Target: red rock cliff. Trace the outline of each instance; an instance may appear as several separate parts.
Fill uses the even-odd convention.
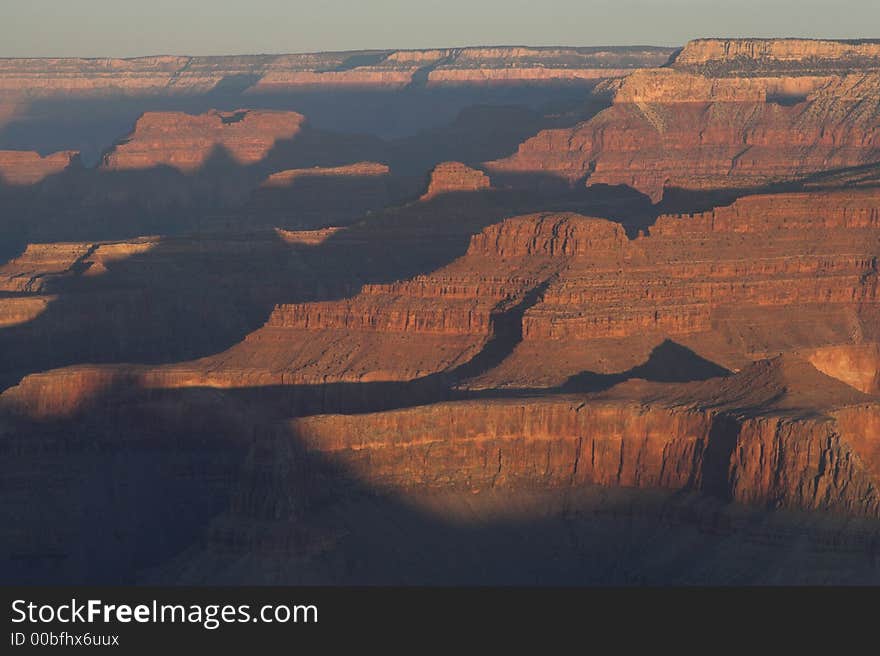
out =
[[[29,185],[37,183],[49,176],[62,172],[78,160],[78,153],[74,151],[67,151],[57,152],[44,157],[35,152],[27,151],[0,150],[0,183],[10,185]]]
[[[444,162],[435,166],[431,173],[427,191],[422,195],[421,200],[427,200],[443,193],[477,191],[490,188],[491,184],[489,177],[482,172],[458,162]]]
[[[233,112],[211,112],[197,116],[176,112],[148,112],[139,119],[132,134],[105,156],[102,166],[110,170],[142,169],[163,165],[173,167],[185,172],[197,170],[213,156],[227,156],[240,165],[254,164],[265,158],[277,141],[293,138],[301,129],[305,117],[294,112],[254,110],[240,110]]]
[[[503,174],[537,173],[556,176],[572,183],[585,180],[587,184],[626,184],[659,201],[665,188],[704,189],[758,187],[780,181],[803,178],[817,172],[864,165],[880,159],[880,144],[875,127],[880,119],[880,76],[870,68],[854,71],[844,66],[844,71],[797,75],[785,70],[769,71],[756,76],[732,76],[711,71],[694,72],[672,68],[638,71],[618,82],[612,91],[615,103],[592,119],[573,128],[544,131],[521,144],[516,155],[484,164],[489,172]]]

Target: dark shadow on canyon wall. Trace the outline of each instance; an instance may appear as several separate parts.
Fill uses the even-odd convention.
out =
[[[880,163],[875,162],[867,165],[830,170],[814,174],[805,178],[804,183],[808,188],[843,187],[880,186]]]
[[[722,189],[692,190],[672,187],[664,190],[663,198],[656,206],[658,214],[690,214],[710,211],[715,208],[730,205],[741,197],[758,194],[767,194],[793,192],[802,190],[803,186],[801,182],[793,181],[757,187]]]
[[[362,66],[371,66],[377,64],[386,58],[392,51],[384,50],[382,51],[373,51],[355,54],[348,57],[342,62],[336,66],[320,69],[317,72],[340,72],[350,70]]]
[[[87,270],[46,280],[40,292],[57,296],[39,316],[26,323],[0,329],[0,353],[4,354],[0,383],[3,389],[28,373],[83,362],[127,362],[162,363],[196,358],[228,349],[265,322],[275,304],[338,299],[355,295],[363,284],[393,282],[433,271],[464,255],[473,234],[508,217],[535,211],[576,211],[595,216],[614,216],[630,203],[633,216],[639,216],[645,204],[642,195],[625,192],[623,203],[614,192],[583,188],[564,196],[514,190],[448,194],[376,213],[332,235],[318,245],[286,243],[274,230],[239,231],[195,230],[187,237],[161,239],[148,251],[109,263],[106,271],[91,276]],[[79,241],[107,234],[119,239],[130,236],[127,229],[117,233],[105,222],[93,226],[73,225],[63,239]],[[142,188],[142,172],[122,172],[118,179]],[[164,169],[154,172],[165,184],[173,173]],[[142,229],[161,225],[140,224],[134,234],[156,232]]]
[[[703,475],[701,481],[701,490],[705,493],[726,500],[730,500],[730,482],[732,473],[730,469],[731,456],[736,446],[737,441],[736,437],[738,425],[736,419],[722,415],[716,418],[704,449]]]
[[[169,166],[119,171],[90,168],[81,163],[32,185],[18,186],[0,183],[0,261],[8,258],[25,243],[86,239],[114,239],[146,234],[177,234],[214,227],[246,229],[282,220],[280,227],[311,228],[344,224],[382,208],[416,198],[422,192],[428,171],[441,161],[452,160],[473,164],[511,154],[523,140],[545,127],[571,123],[602,108],[599,103],[581,98],[575,108],[546,115],[522,105],[492,105],[464,106],[450,123],[422,129],[412,136],[388,141],[373,135],[328,130],[311,121],[294,138],[277,142],[262,161],[244,166],[236,162],[224,148],[217,146],[197,172],[183,173]],[[390,168],[383,197],[355,193],[344,210],[323,215],[308,208],[299,212],[298,204],[312,202],[304,193],[290,199],[290,213],[262,212],[253,198],[260,184],[270,173],[293,168],[336,167],[365,161],[387,164]],[[112,125],[113,131],[96,151],[102,154],[131,131],[139,112],[123,125]],[[51,138],[52,130],[25,135],[18,148],[52,152],[72,144],[57,143],[53,148],[39,148],[39,138]],[[99,121],[107,103],[87,104],[71,111],[71,115]],[[77,126],[61,122],[60,135],[79,134]],[[352,191],[343,184],[337,195]]]
[[[128,133],[138,117],[145,111],[181,111],[197,115],[211,109],[228,111],[246,108],[296,111],[305,115],[314,128],[329,132],[368,135],[387,141],[404,140],[423,132],[442,130],[443,126],[461,120],[460,113],[474,106],[517,107],[535,119],[551,111],[545,123],[548,127],[566,127],[587,119],[605,105],[589,97],[590,84],[470,86],[410,89],[404,91],[357,89],[309,89],[288,93],[256,93],[248,91],[248,76],[229,76],[211,91],[197,95],[81,98],[48,98],[31,100],[22,111],[23,117],[0,126],[0,149],[35,150],[43,154],[64,150],[80,150],[87,165],[95,165],[104,150],[122,135]]]
[[[452,370],[447,375],[453,384],[471,378],[479,376],[497,366],[509,356],[523,339],[522,323],[525,312],[542,300],[544,293],[550,284],[550,280],[546,280],[527,292],[519,303],[503,312],[495,312],[491,317],[491,336],[479,354],[466,363]]]
[[[761,186],[724,189],[713,189],[699,190],[671,187],[664,189],[663,199],[655,205],[657,214],[686,214],[710,211],[716,207],[730,205],[739,198],[750,195],[786,193],[824,189],[836,189],[854,187],[880,186],[880,163],[873,163],[865,165],[827,170],[807,175],[800,178],[777,182]]]
[[[809,518],[733,506],[713,493],[723,489],[726,474],[708,457],[701,473],[704,492],[610,489],[591,486],[548,487],[536,480],[532,486],[485,488],[478,494],[466,487],[395,490],[365,481],[337,458],[310,451],[295,433],[280,433],[257,406],[218,389],[141,390],[95,398],[78,415],[62,421],[22,423],[14,433],[2,433],[3,547],[0,574],[6,583],[127,583],[148,582],[214,584],[455,584],[598,585],[742,583],[875,583],[879,581],[880,527],[849,535],[837,519],[815,514]],[[722,427],[708,438],[707,451],[713,451]]]
[[[562,391],[577,392],[594,392],[606,390],[621,382],[633,379],[642,379],[655,382],[686,382],[706,380],[712,378],[729,375],[730,371],[700,356],[690,349],[669,339],[665,340],[651,351],[649,358],[642,364],[623,372],[612,374],[604,374],[586,371],[571,377],[561,387]]]
[[[265,385],[224,389],[222,393],[241,403],[258,408],[264,418],[278,420],[324,414],[359,414],[400,409],[451,401],[550,397],[558,395],[581,395],[602,392],[628,380],[641,379],[656,382],[696,382],[729,375],[729,371],[699,356],[689,349],[668,340],[657,346],[645,363],[626,371],[612,374],[581,373],[558,387],[530,388],[471,389],[463,385],[470,379],[486,373],[500,360],[499,355],[513,350],[518,342],[502,329],[499,336],[489,340],[480,352],[461,366],[407,381],[335,382],[304,384]],[[514,308],[508,312],[493,316],[493,327],[507,323],[519,310]],[[184,393],[153,390],[154,395]]]
[[[428,171],[440,161],[455,160],[473,165],[512,153],[522,140],[550,124],[569,122],[569,114],[545,115],[523,107],[474,106],[464,109],[452,123],[399,140],[386,141],[373,136],[332,132],[308,126],[290,140],[278,141],[262,161],[246,166],[239,165],[222,146],[215,148],[199,171],[186,174],[167,166],[113,172],[76,165],[33,185],[18,186],[0,183],[0,263],[20,252],[25,243],[118,239],[147,234],[173,235],[217,229],[242,230],[272,226],[306,229],[348,224],[370,213],[409,202],[423,191]],[[622,222],[631,238],[650,227],[659,214],[669,212],[691,213],[730,203],[743,195],[797,190],[808,184],[820,184],[821,177],[759,188],[697,191],[667,188],[662,201],[654,206],[646,196],[626,186],[591,185],[585,189],[585,180],[569,181],[544,172],[491,173],[494,185],[503,191],[547,198],[549,205],[581,204],[584,212]],[[323,214],[308,189],[281,199],[283,207],[261,206],[259,186],[270,173],[290,168],[335,167],[367,161],[386,164],[391,168],[378,193],[342,176],[325,180],[318,196],[349,199]],[[130,124],[113,137],[131,130]],[[873,175],[869,170],[851,175]],[[584,109],[587,114],[599,108]]]
[[[143,563],[155,563],[174,556],[185,545],[200,537],[209,518],[224,510],[247,446],[233,439],[230,432],[248,430],[218,405],[217,394],[197,394],[176,412],[156,406],[127,404],[125,398],[109,403],[98,402],[82,415],[74,419],[49,421],[39,425],[21,420],[12,432],[2,431],[4,496],[2,510],[4,527],[2,577],[5,582],[31,583],[57,581],[133,582],[132,576]],[[178,433],[168,441],[162,433],[171,424]],[[224,424],[215,420],[222,415]]]

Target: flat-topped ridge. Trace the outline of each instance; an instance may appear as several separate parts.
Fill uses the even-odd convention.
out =
[[[678,54],[673,56],[670,65],[675,69],[693,70],[722,75],[748,75],[777,71],[791,73],[839,72],[853,68],[880,68],[880,40],[829,40],[789,38],[781,39],[733,39],[712,38],[691,40]]]

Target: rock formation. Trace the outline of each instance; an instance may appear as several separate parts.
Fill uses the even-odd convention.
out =
[[[439,164],[432,170],[427,190],[420,199],[427,200],[441,194],[452,192],[464,192],[477,191],[490,188],[491,184],[490,179],[481,171],[472,168],[458,162],[444,162]]]
[[[731,61],[744,66],[752,62],[760,74],[720,70],[711,65],[717,49],[724,51],[723,45],[698,43],[687,46],[669,68],[638,71],[605,89],[613,95],[613,106],[587,122],[570,129],[544,131],[521,145],[515,156],[486,164],[490,172],[551,174],[574,183],[628,185],[659,201],[666,188],[706,189],[759,187],[824,171],[860,166],[878,160],[877,121],[880,78],[872,68],[851,72],[852,59],[875,61],[876,44],[848,46],[840,53],[833,49],[822,51],[817,70],[786,67],[787,59],[741,43]],[[696,65],[705,58],[706,67]]]
[[[204,115],[194,116],[181,113],[153,112],[144,114],[138,121],[132,134],[105,155],[102,165],[107,170],[145,169],[157,166],[170,166],[184,172],[193,172],[206,164],[211,157],[228,157],[237,165],[254,164],[265,158],[278,141],[293,138],[301,128],[305,117],[293,112],[277,112],[238,110],[231,112],[210,112]]]
[[[419,71],[428,66],[431,84],[493,81],[538,81],[551,79],[588,80],[622,75],[635,68],[662,65],[669,57],[673,48],[549,48],[500,47],[426,50],[401,50],[273,55],[211,57],[166,56],[125,59],[76,59],[72,58],[6,59],[0,64],[0,95],[45,95],[174,94],[192,95],[222,88],[224,80],[245,79],[252,91],[261,92],[313,86],[352,86],[399,87],[410,84]]]
[[[42,292],[46,282],[56,276],[70,273],[86,257],[93,253],[95,246],[91,244],[76,243],[62,244],[43,244],[29,245],[23,254],[0,267],[0,290],[11,292]]]
[[[293,420],[282,428],[305,443],[307,448],[339,458],[358,475],[383,488],[459,487],[471,490],[499,487],[567,487],[584,484],[705,490],[744,502],[815,509],[821,508],[874,516],[880,515],[880,501],[874,481],[879,466],[877,447],[863,442],[863,426],[874,425],[880,406],[843,389],[841,402],[852,404],[821,418],[766,409],[751,417],[741,405],[745,387],[759,381],[764,391],[792,395],[797,388],[818,384],[846,387],[830,378],[826,380],[806,363],[779,359],[758,363],[721,384],[713,383],[687,392],[689,400],[664,401],[655,396],[650,403],[621,399],[597,400],[586,404],[573,399],[488,402],[463,402],[359,416],[321,416]],[[771,473],[760,463],[762,454],[773,463]]]
[[[853,69],[880,70],[880,41],[859,40],[841,41],[801,39],[697,39],[688,43],[673,59],[673,67],[681,69],[708,70],[714,74],[741,75],[759,75],[766,72],[777,73],[781,70],[800,75],[818,73],[846,73]]]
[[[38,183],[47,177],[65,170],[78,161],[78,153],[72,151],[58,152],[44,157],[35,152],[27,151],[20,151],[0,150],[0,184],[13,185],[29,185]]]

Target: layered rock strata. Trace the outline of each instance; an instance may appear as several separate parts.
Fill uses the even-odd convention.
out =
[[[196,116],[173,112],[147,112],[138,120],[132,134],[106,154],[102,163],[103,168],[109,170],[144,169],[159,166],[171,166],[183,172],[193,172],[207,163],[211,157],[231,159],[233,163],[242,166],[257,163],[264,159],[278,141],[292,139],[300,130],[304,120],[303,115],[293,112],[238,110],[231,112],[212,112]]]
[[[876,445],[864,435],[876,422],[880,406],[851,394],[848,405],[817,418],[809,411],[773,410],[771,398],[759,399],[770,407],[741,408],[741,386],[756,373],[748,369],[720,387],[714,384],[684,392],[690,400],[671,403],[655,397],[650,403],[623,399],[587,401],[570,399],[445,404],[360,416],[322,416],[292,420],[280,429],[291,439],[303,442],[306,448],[337,460],[363,480],[382,489],[464,488],[477,491],[497,487],[552,488],[593,484],[630,487],[659,487],[700,490],[742,503],[880,516],[877,477],[880,465]],[[763,385],[781,375],[779,369],[796,369],[799,378],[784,378],[784,383],[793,387],[821,382],[819,372],[804,375],[807,363],[772,361],[758,364]],[[829,378],[824,382],[832,387],[841,384]]]
[[[427,200],[441,194],[453,192],[468,192],[484,190],[491,188],[491,181],[483,172],[458,162],[444,162],[435,166],[431,172],[427,190],[420,199]]]
[[[6,59],[0,65],[0,94],[42,96],[62,94],[71,95],[158,95],[199,94],[222,88],[225,80],[246,80],[251,92],[280,91],[312,86],[350,86],[398,88],[411,84],[421,69],[436,84],[496,81],[540,82],[550,80],[588,80],[625,74],[634,68],[661,65],[669,58],[673,48],[545,48],[500,47],[455,49],[362,51],[304,54],[203,57],[166,56],[125,59],[76,59],[72,58]]]
[[[0,150],[0,185],[30,185],[35,184],[52,175],[60,173],[78,162],[78,153],[73,151],[58,152],[45,156],[29,151]]]
[[[784,53],[791,44],[780,47],[778,57],[772,43],[763,49],[738,42],[709,50],[730,51],[730,58],[714,60],[712,53],[696,54],[689,45],[669,68],[638,71],[604,89],[613,96],[613,106],[574,128],[544,131],[521,144],[515,156],[485,164],[490,173],[553,175],[573,183],[627,185],[659,201],[667,188],[701,189],[754,188],[827,171],[865,165],[880,160],[880,145],[875,127],[880,117],[880,78],[874,68],[876,44],[839,45],[843,52],[838,59],[819,59],[818,69],[788,70]],[[754,64],[759,73],[740,74],[730,70],[717,71],[713,61]],[[863,68],[853,68],[851,56],[867,62]],[[706,69],[695,65],[708,56]]]
[[[783,71],[800,75],[818,73],[845,73],[852,69],[880,69],[880,41],[864,40],[837,41],[831,40],[793,38],[789,39],[697,39],[690,42],[673,57],[672,66],[677,69],[702,71],[727,75],[753,75],[768,72],[776,73]]]

